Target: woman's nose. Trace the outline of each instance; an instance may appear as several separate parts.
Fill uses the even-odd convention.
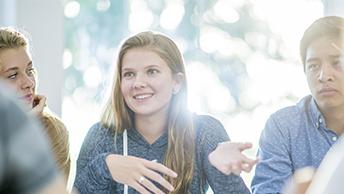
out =
[[[139,88],[143,88],[147,87],[147,83],[145,77],[141,75],[137,75],[135,79],[134,86],[134,88],[139,89]]]
[[[30,89],[35,87],[35,81],[34,77],[29,76],[25,75],[23,77],[22,75],[21,85],[23,89],[25,89],[30,88]]]

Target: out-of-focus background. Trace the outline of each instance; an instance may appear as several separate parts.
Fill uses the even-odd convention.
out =
[[[344,16],[344,1],[338,0],[189,0],[0,0],[0,26],[13,26],[28,31],[32,40],[34,62],[39,74],[39,92],[47,96],[49,105],[64,121],[70,132],[70,138],[73,161],[75,162],[84,137],[91,125],[99,120],[102,106],[109,95],[117,49],[123,39],[140,31],[151,30],[163,32],[175,40],[183,53],[187,67],[189,90],[189,107],[191,111],[203,114],[210,114],[221,120],[233,141],[250,141],[255,147],[246,153],[251,156],[255,156],[261,131],[269,115],[278,109],[293,104],[309,92],[299,57],[299,41],[304,30],[316,19],[325,15],[335,15]],[[254,172],[241,174],[249,187]]]

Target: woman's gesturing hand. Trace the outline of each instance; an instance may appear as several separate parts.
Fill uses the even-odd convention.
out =
[[[241,152],[252,147],[252,143],[235,143],[231,142],[227,141],[229,142],[224,142],[220,143],[214,151],[209,154],[208,158],[211,164],[224,174],[228,175],[232,173],[238,175],[242,172],[240,171],[250,172],[252,168],[258,161],[258,159],[250,159]]]
[[[159,174],[160,173],[174,178],[178,176],[176,173],[165,166],[159,163],[136,157],[132,156],[126,156],[111,154],[106,157],[106,163],[110,171],[112,177],[116,182],[127,185],[133,188],[137,191],[144,194],[148,194],[152,193],[163,194],[164,192],[155,185],[152,181],[156,182],[169,191],[173,191],[174,189],[172,185]]]

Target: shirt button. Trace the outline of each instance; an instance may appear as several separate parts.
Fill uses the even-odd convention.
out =
[[[336,135],[335,137],[334,135],[332,138],[333,141],[336,141],[337,139]]]
[[[319,119],[319,123],[322,123],[322,119],[320,117]]]

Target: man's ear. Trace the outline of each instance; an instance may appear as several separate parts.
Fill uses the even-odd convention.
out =
[[[175,84],[174,82],[174,86],[172,92],[173,94],[177,94],[180,90],[182,86],[183,82],[185,78],[183,73],[179,72],[173,75],[175,76],[173,77]]]

